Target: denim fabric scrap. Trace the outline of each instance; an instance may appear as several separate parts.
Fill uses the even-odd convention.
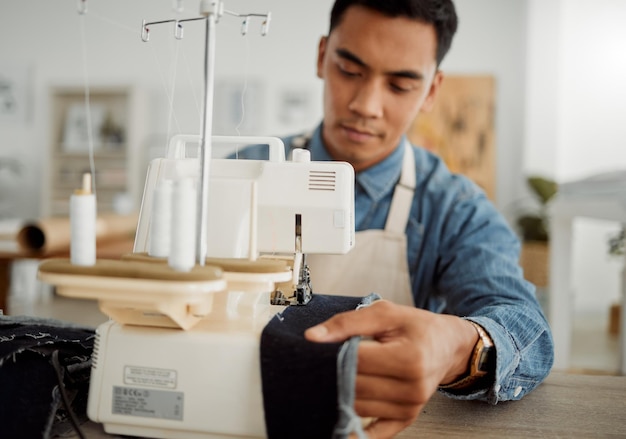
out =
[[[356,378],[356,350],[358,338],[342,343],[313,343],[304,338],[305,330],[320,323],[341,312],[353,310],[373,301],[377,296],[373,295],[367,298],[338,296],[315,295],[306,306],[291,306],[275,316],[265,327],[261,336],[261,370],[266,430],[269,439],[298,437],[303,439],[344,438],[352,431],[359,431],[360,421],[352,409],[354,398],[354,382]],[[359,428],[355,426],[355,416],[358,421]]]
[[[91,363],[91,357],[95,335],[94,329],[52,319],[18,316],[0,316],[0,426],[3,437],[51,438],[68,433],[72,429],[68,413],[62,403],[61,392],[52,361],[52,355],[56,350],[60,364],[64,388],[70,400],[71,408],[80,421],[85,421]]]
[[[351,433],[355,433],[358,439],[368,439],[364,431],[361,420],[354,410],[355,390],[358,360],[358,347],[361,337],[359,336],[353,336],[342,345],[337,358],[337,378],[338,400],[338,418],[333,435],[333,439],[347,439]],[[378,294],[373,293],[363,298],[363,299],[356,309],[367,307],[381,298]]]

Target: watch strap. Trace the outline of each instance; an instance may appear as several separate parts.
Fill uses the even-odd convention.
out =
[[[483,328],[475,322],[468,320],[468,321],[477,331],[479,338],[473,349],[466,375],[451,383],[439,386],[440,389],[449,390],[457,390],[469,388],[478,381],[488,374],[489,371],[479,369],[480,362],[483,360],[484,353],[493,349],[494,344],[491,338]]]

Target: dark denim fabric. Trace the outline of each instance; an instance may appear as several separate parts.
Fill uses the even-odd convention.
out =
[[[55,320],[24,317],[0,316],[0,438],[49,438],[72,431],[69,415],[63,405],[56,372],[53,363],[53,356],[57,356],[64,387],[73,411],[80,421],[85,421],[93,344],[95,333],[93,329],[80,327]]]
[[[347,437],[347,433],[356,429],[354,415],[350,410],[354,400],[354,376],[356,372],[356,346],[359,340],[345,343],[344,354],[340,358],[339,353],[344,343],[313,343],[304,338],[305,330],[324,321],[338,313],[357,309],[365,299],[370,304],[373,296],[367,298],[315,295],[306,306],[292,306],[274,317],[264,328],[261,338],[261,366],[264,406],[267,435],[271,439],[289,438],[314,439]]]

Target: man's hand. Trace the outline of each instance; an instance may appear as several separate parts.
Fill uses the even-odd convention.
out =
[[[398,305],[382,300],[362,309],[338,314],[325,322],[306,331],[305,336],[308,340],[318,342],[339,342],[356,335],[369,336],[372,340],[364,340],[359,344],[356,386],[355,411],[363,418],[376,418],[365,430],[371,439],[390,438],[412,423],[440,384],[446,384],[452,382],[465,373],[472,350],[478,338],[476,331],[470,323],[458,317],[438,314],[411,307]]]

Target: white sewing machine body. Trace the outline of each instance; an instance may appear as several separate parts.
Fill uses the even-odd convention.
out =
[[[106,278],[50,273],[41,268],[40,279],[57,285],[58,294],[99,300],[100,309],[114,319],[97,327],[88,405],[88,418],[103,424],[106,432],[158,438],[202,438],[265,437],[265,431],[260,362],[260,335],[270,318],[285,306],[270,305],[270,295],[278,285],[296,286],[304,253],[346,254],[354,244],[354,170],[349,164],[338,162],[312,162],[302,158],[285,162],[283,142],[274,138],[217,138],[216,141],[270,143],[270,160],[212,160],[211,167],[207,245],[209,258],[227,258],[222,266],[218,259],[207,259],[207,264],[219,267],[211,278],[201,282],[192,280],[176,283],[139,279],[117,281]],[[172,140],[166,158],[154,160],[149,167],[133,253],[125,263],[148,264],[162,271],[171,271],[166,259],[149,257],[152,193],[162,179],[198,178],[198,159],[185,157],[184,136]],[[272,259],[263,259],[263,253],[272,253]]]
[[[94,352],[89,394],[88,415],[91,420],[102,423],[108,433],[160,438],[201,438],[266,437],[262,393],[259,346],[260,334],[271,315],[267,304],[266,313],[248,324],[230,328],[208,317],[189,330],[128,325],[122,325],[112,320],[97,328],[98,343]]]
[[[285,161],[284,144],[280,139],[269,137],[237,137],[213,136],[213,144],[268,144],[270,160],[246,160],[212,159],[210,175],[207,257],[249,258],[250,250],[250,234],[258,230],[255,244],[259,252],[294,255],[296,215],[301,217],[301,249],[302,253],[344,254],[354,246],[354,172],[352,166],[343,162],[312,162],[307,158],[308,150],[297,156],[296,161]],[[163,180],[175,180],[187,177],[198,180],[198,159],[188,157],[187,143],[200,142],[197,135],[177,135],[171,139],[165,158],[152,160],[148,170],[134,248],[134,252],[148,252],[154,188]]]

